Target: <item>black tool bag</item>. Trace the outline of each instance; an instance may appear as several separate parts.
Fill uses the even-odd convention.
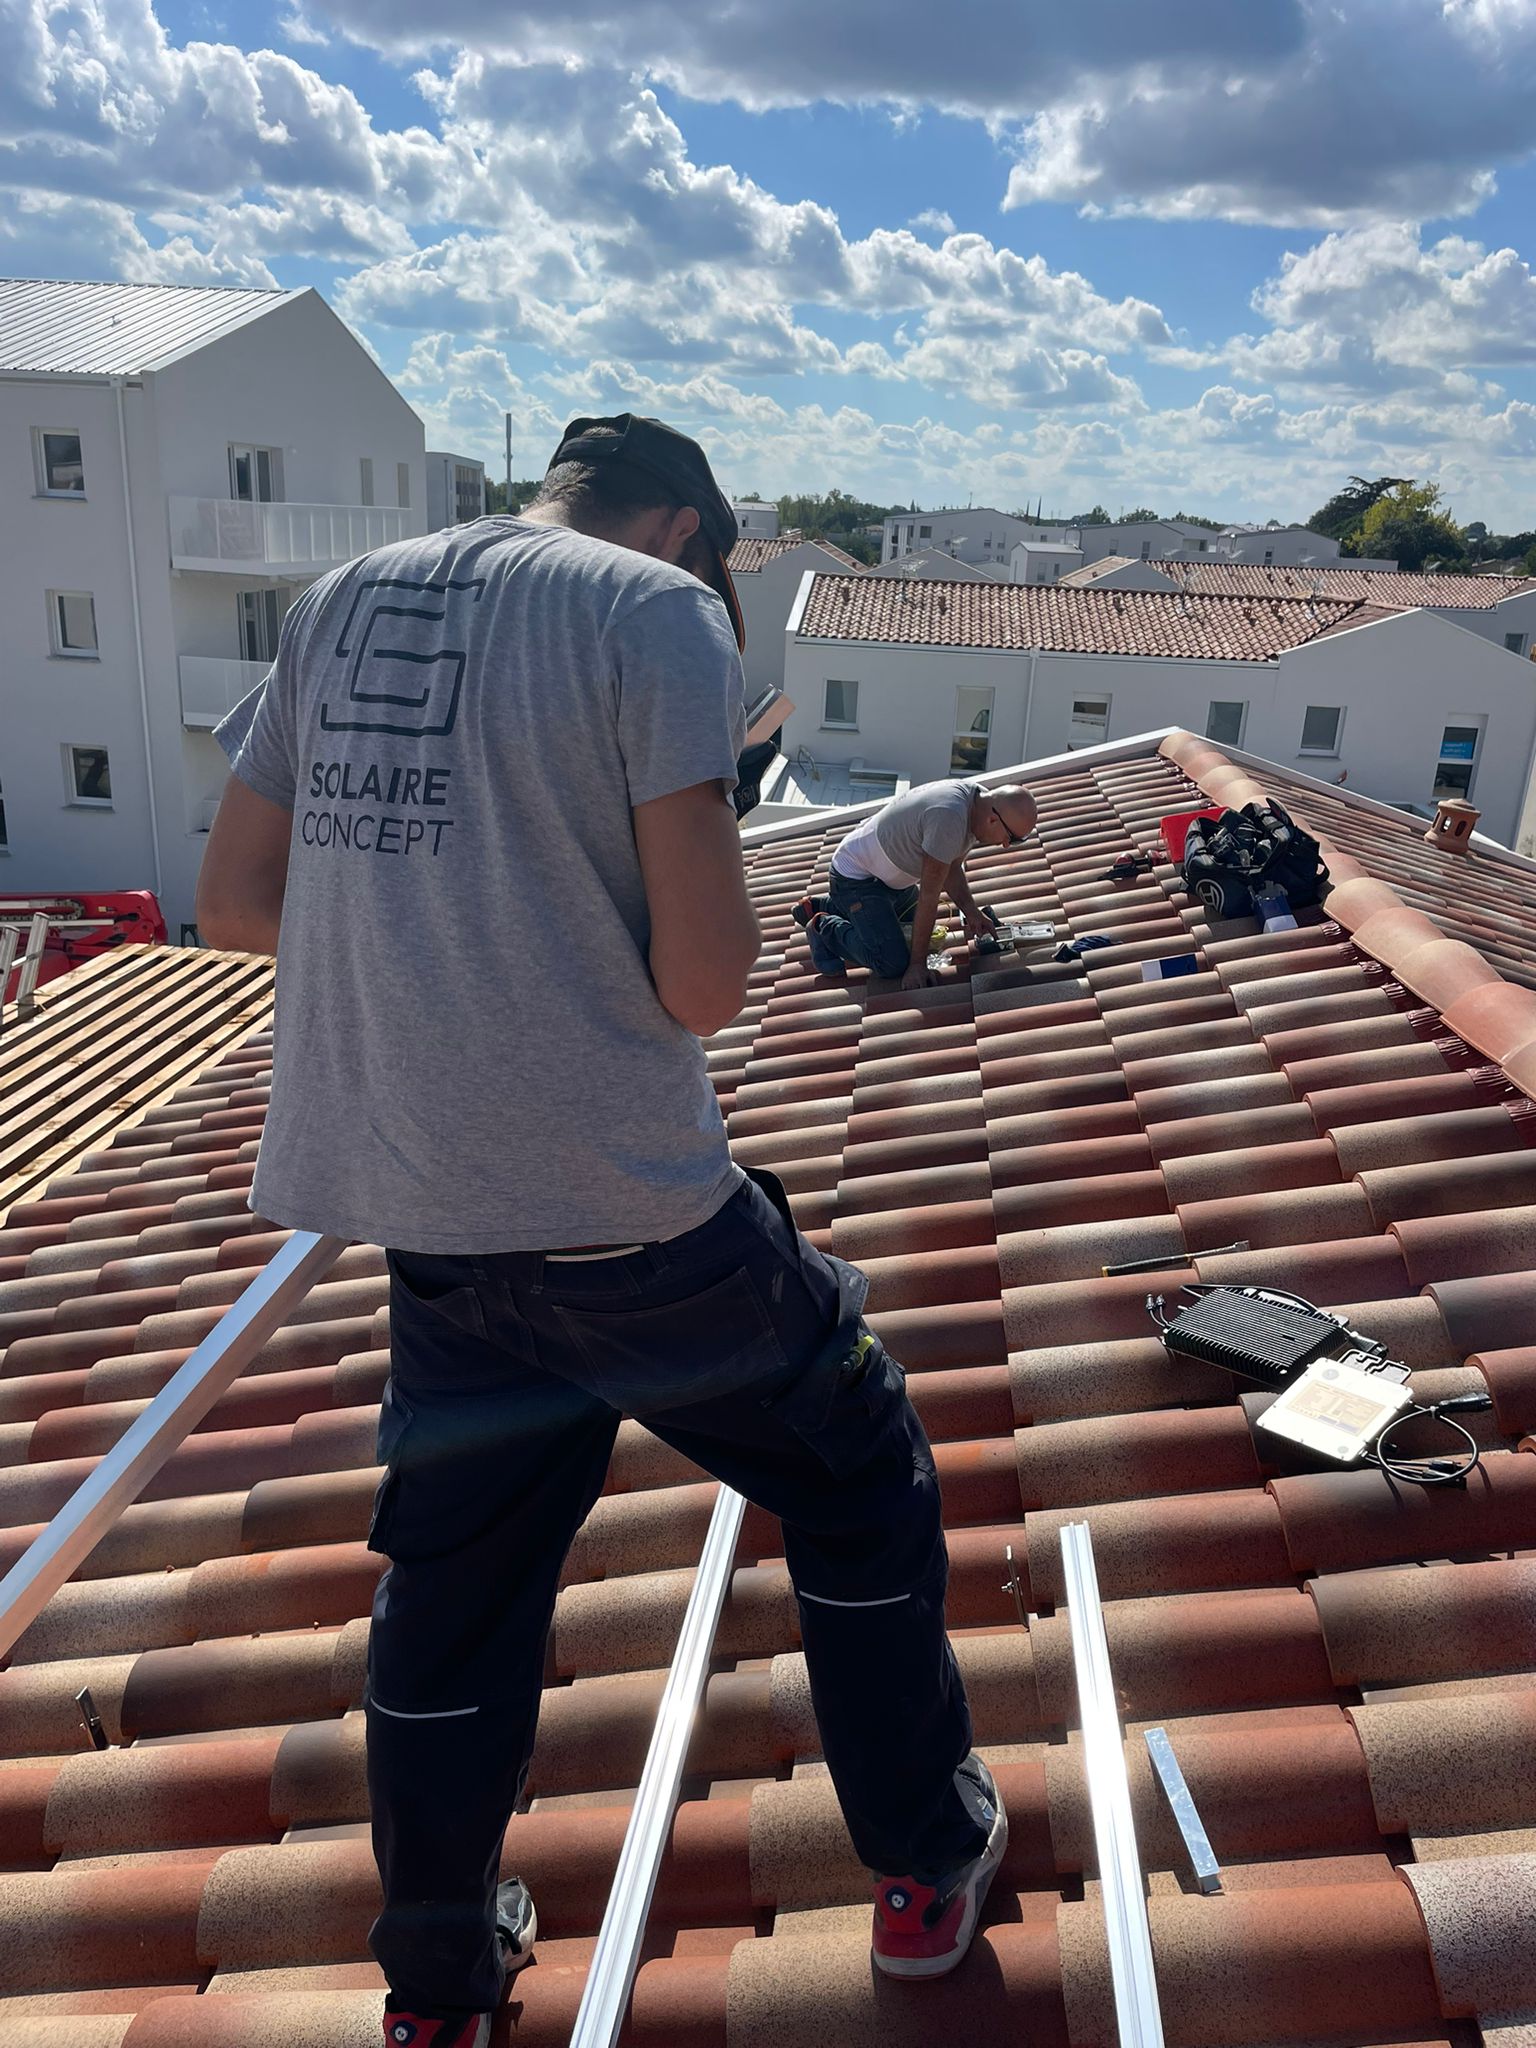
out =
[[[1330,880],[1317,840],[1300,827],[1278,803],[1265,801],[1223,811],[1218,819],[1193,819],[1186,840],[1183,871],[1186,887],[1216,918],[1229,919],[1254,913],[1253,887],[1266,882],[1282,887],[1293,909],[1319,902]]]

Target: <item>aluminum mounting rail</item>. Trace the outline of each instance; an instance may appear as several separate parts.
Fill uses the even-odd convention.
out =
[[[344,1239],[296,1231],[244,1291],[54,1517],[0,1583],[0,1657],[9,1655],[20,1636],[191,1431],[346,1248]]]
[[[623,2028],[660,1865],[669,1840],[683,1768],[705,1682],[719,1618],[729,1586],[744,1507],[743,1497],[721,1484],[698,1565],[568,2048],[615,2048]]]
[[[1061,1547],[1084,1751],[1111,1968],[1120,2048],[1163,2048],[1164,2040],[1144,1889],[1123,1746],[1123,1733],[1116,1705],[1090,1528],[1080,1521],[1062,1527]]]

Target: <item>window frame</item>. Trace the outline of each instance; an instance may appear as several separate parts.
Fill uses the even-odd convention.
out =
[[[50,647],[53,658],[67,660],[100,661],[99,627],[95,611],[93,591],[50,589],[47,593]],[[89,606],[93,641],[89,647],[70,646],[65,639],[63,606],[66,599],[84,599]]]
[[[281,448],[264,444],[228,443],[227,448],[231,499],[236,502],[257,503],[276,503],[285,501]],[[250,463],[251,496],[243,496],[238,488],[238,462],[240,457],[249,457]],[[268,496],[261,496],[262,458],[266,458]]]
[[[36,495],[43,498],[68,501],[85,501],[87,495],[85,482],[83,452],[83,436],[76,430],[35,427],[32,430]],[[80,452],[79,462],[81,482],[78,488],[59,488],[49,484],[46,444],[49,439],[73,439]]]
[[[111,779],[110,748],[104,744],[63,742],[61,746],[65,784],[65,807],[101,810],[115,807],[115,798],[110,792]],[[99,754],[104,760],[109,792],[104,798],[80,794],[76,772],[76,757],[81,754]]]
[[[1249,708],[1249,700],[1209,700],[1204,738],[1216,744],[1242,748]],[[1236,738],[1220,738],[1211,731],[1213,716],[1218,707],[1227,708],[1236,708],[1239,713]]]
[[[1068,735],[1066,741],[1065,751],[1079,751],[1091,746],[1107,743],[1114,699],[1112,693],[1095,693],[1079,698],[1074,694],[1069,703]],[[1095,740],[1074,743],[1071,737],[1072,725],[1078,714],[1078,704],[1103,703],[1103,730]]]
[[[1504,634],[1504,647],[1506,651],[1520,658],[1525,658],[1527,647],[1527,636],[1524,632],[1510,633]]]
[[[410,482],[410,464],[406,462],[396,462],[396,484],[397,506],[401,509],[409,509],[411,505]]]
[[[996,706],[996,687],[989,685],[960,684],[956,686],[956,703],[951,735],[950,776],[966,778],[986,773],[990,757]],[[984,706],[978,707],[978,716],[984,716],[986,723],[979,730],[974,720],[968,726],[961,723],[960,699],[967,692],[987,700]],[[957,762],[956,751],[962,742],[974,740],[979,734],[986,740],[981,759]]]
[[[295,593],[284,585],[264,585],[235,592],[240,660],[275,663],[283,620]],[[250,652],[252,642],[247,636],[247,624],[255,628],[254,640],[269,643],[271,652]],[[251,608],[251,617],[247,617],[248,600],[258,600]],[[275,624],[275,631],[268,631]]]
[[[1446,797],[1457,797],[1470,802],[1482,760],[1482,752],[1487,732],[1487,715],[1463,715],[1445,719],[1437,753],[1431,801],[1439,802]],[[1470,761],[1446,756],[1446,735],[1453,730],[1471,731],[1475,735]],[[1440,788],[1441,772],[1447,766],[1467,769],[1466,787],[1442,792]]]
[[[1301,731],[1298,741],[1297,752],[1299,756],[1334,759],[1339,757],[1346,706],[1332,706],[1308,705],[1304,707]],[[1331,744],[1324,746],[1308,745],[1305,738],[1308,718],[1313,711],[1332,711],[1335,715],[1335,725]]]
[[[841,678],[824,678],[821,730],[844,732],[855,732],[859,730],[858,715],[859,679]],[[834,685],[843,690],[853,689],[853,718],[845,720],[834,720],[829,715],[829,691]]]

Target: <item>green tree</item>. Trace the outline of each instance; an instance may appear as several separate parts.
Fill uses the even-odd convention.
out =
[[[1072,515],[1063,523],[1074,527],[1098,525],[1111,523],[1111,516],[1103,505],[1096,503],[1088,512]]]
[[[1371,480],[1355,475],[1349,478],[1346,485],[1311,516],[1306,523],[1309,529],[1347,544],[1356,534],[1367,513],[1389,492],[1406,484],[1411,487],[1414,480],[1385,477]],[[1362,549],[1346,547],[1346,552],[1370,552]]]
[[[1156,511],[1146,507],[1138,507],[1123,515],[1122,521],[1115,523],[1132,523],[1153,522],[1158,520],[1160,516]]]
[[[1356,536],[1358,554],[1396,559],[1402,570],[1416,571],[1430,564],[1458,564],[1467,552],[1460,532],[1441,500],[1439,488],[1435,484],[1403,480],[1373,502],[1365,514]]]
[[[1522,566],[1526,575],[1536,577],[1536,544],[1533,544],[1524,557]]]

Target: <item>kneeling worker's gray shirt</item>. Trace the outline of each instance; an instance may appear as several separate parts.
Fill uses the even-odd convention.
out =
[[[289,610],[273,672],[216,733],[241,781],[294,816],[279,947],[273,1085],[250,1205],[273,1222],[424,1252],[483,1253],[665,1238],[703,1223],[738,1185],[701,1045],[662,1008],[648,969],[649,920],[631,808],[710,779],[732,787],[745,727],[741,662],[720,599],[684,571],[564,529],[496,517],[380,550],[311,585]]]

